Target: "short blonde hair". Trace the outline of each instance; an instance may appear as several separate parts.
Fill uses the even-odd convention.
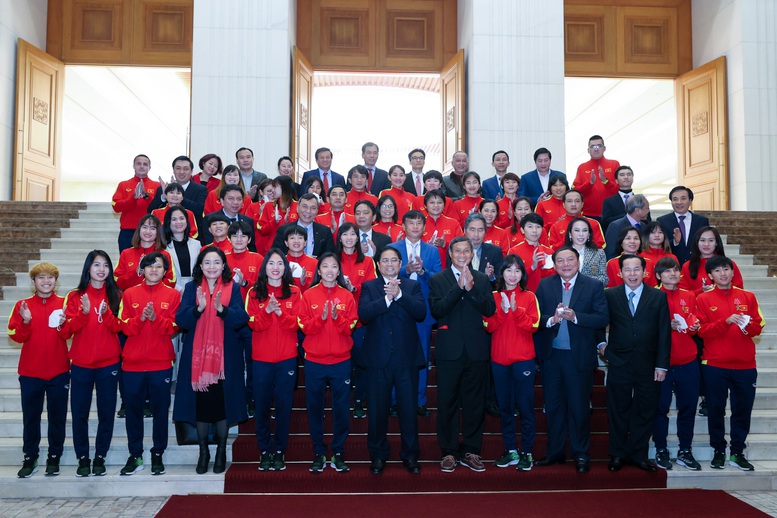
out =
[[[34,280],[38,275],[51,275],[58,279],[59,273],[57,266],[52,263],[48,262],[43,262],[35,264],[29,271],[30,278]]]

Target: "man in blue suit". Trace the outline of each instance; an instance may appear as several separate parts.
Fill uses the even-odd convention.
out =
[[[548,181],[553,174],[558,174],[565,176],[562,172],[550,169],[552,154],[547,148],[541,147],[534,152],[534,158],[536,169],[522,175],[518,191],[518,196],[525,196],[531,199],[535,206],[540,199],[545,199],[550,198]]]
[[[369,171],[368,179],[367,190],[377,197],[382,190],[391,188],[391,184],[388,179],[388,172],[375,166],[379,156],[379,146],[373,142],[367,142],[362,147],[362,157],[364,161],[364,167]]]
[[[574,248],[565,246],[558,249],[552,256],[557,274],[541,280],[536,293],[540,308],[540,326],[538,331],[543,370],[542,375],[548,431],[548,442],[545,456],[535,462],[535,466],[547,466],[565,463],[566,438],[569,433],[571,455],[578,473],[590,472],[590,416],[589,407],[593,384],[593,372],[597,365],[597,345],[600,334],[609,322],[608,306],[602,283],[592,278],[579,274],[579,254]]]
[[[367,370],[368,418],[368,447],[371,461],[370,469],[373,474],[382,474],[390,452],[387,437],[390,404],[392,388],[396,389],[401,438],[401,457],[404,465],[411,474],[420,474],[418,428],[415,406],[418,380],[417,369],[426,366],[416,324],[424,319],[427,314],[427,303],[419,282],[406,278],[400,278],[401,258],[398,249],[389,247],[383,250],[378,260],[379,277],[362,285],[358,311],[360,320],[365,323],[366,333],[361,363]]]
[[[495,176],[488,178],[482,182],[482,191],[484,199],[488,199],[499,200],[505,195],[501,185],[501,180],[510,165],[509,156],[507,152],[503,150],[499,150],[492,154],[492,165],[495,171]]]
[[[315,158],[318,168],[305,172],[300,183],[300,192],[297,194],[300,196],[304,194],[303,190],[306,189],[307,181],[312,177],[318,177],[324,184],[327,190],[337,184],[347,189],[345,178],[340,174],[331,170],[331,166],[333,154],[329,148],[322,147],[315,150]]]
[[[417,411],[420,416],[428,416],[426,392],[430,354],[431,331],[435,321],[428,306],[429,288],[429,278],[442,270],[439,254],[435,246],[421,241],[426,221],[425,216],[420,211],[410,210],[403,217],[403,223],[405,238],[388,246],[398,250],[402,260],[400,276],[419,282],[427,309],[426,319],[417,323],[418,332],[426,361],[425,366],[419,373],[417,405]]]

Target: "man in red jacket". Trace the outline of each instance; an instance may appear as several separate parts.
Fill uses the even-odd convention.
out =
[[[604,199],[617,193],[619,188],[615,180],[615,172],[621,164],[617,161],[604,158],[605,147],[603,137],[594,134],[589,140],[588,147],[588,153],[592,159],[578,166],[577,173],[574,181],[573,188],[581,192],[586,199],[585,210],[586,216],[601,221],[602,210]]]
[[[701,325],[698,334],[704,341],[702,368],[706,396],[710,442],[715,451],[711,464],[712,469],[723,469],[725,465],[725,409],[729,391],[731,396],[730,441],[730,453],[729,464],[744,471],[753,471],[754,467],[745,457],[743,453],[749,431],[756,387],[757,374],[755,357],[756,351],[753,337],[760,335],[765,324],[756,297],[752,293],[733,286],[733,262],[725,256],[714,256],[706,262],[706,271],[716,285],[714,289],[699,295],[697,299],[698,315]]]
[[[148,209],[159,183],[147,178],[150,170],[150,159],[144,154],[138,154],[133,161],[134,177],[128,180],[120,182],[112,199],[112,207],[115,213],[121,213],[120,222],[120,231],[118,239],[119,252],[131,247],[131,240],[141,217],[150,211]]]

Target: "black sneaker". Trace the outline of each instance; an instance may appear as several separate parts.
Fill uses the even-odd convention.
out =
[[[707,417],[708,413],[707,409],[706,402],[705,400],[702,400],[699,406],[698,415],[703,417]]]
[[[714,469],[725,469],[726,458],[725,451],[715,451],[713,458],[711,461],[710,467]]]
[[[118,411],[116,417],[120,419],[125,419],[126,417],[126,408],[124,402],[122,402]]]
[[[669,452],[665,449],[656,451],[655,457],[655,462],[656,466],[662,469],[667,470],[672,470],[672,464]]]
[[[389,413],[390,417],[398,417],[398,406],[396,405],[392,405],[391,407],[390,405]]]
[[[153,414],[150,406],[150,402],[146,401],[144,405],[144,418],[152,418]]]
[[[87,457],[81,457],[78,462],[78,467],[76,473],[76,477],[89,477],[91,474],[91,460]]]
[[[267,471],[272,469],[273,463],[273,456],[266,451],[262,451],[258,468],[259,471]]]
[[[738,454],[731,454],[729,461],[729,465],[736,467],[741,470],[746,471],[754,471],[754,466],[748,461],[743,453]]]
[[[136,473],[143,470],[144,468],[142,456],[137,457],[130,455],[124,467],[120,471],[120,475],[124,476],[128,476]]]
[[[105,462],[105,458],[101,456],[97,455],[94,460],[92,466],[92,476],[104,476],[106,473]]]
[[[695,471],[699,471],[702,469],[700,464],[696,460],[692,454],[691,449],[687,450],[683,450],[679,451],[677,455],[676,462],[679,466],[682,466],[689,470]]]
[[[256,410],[256,406],[255,401],[252,400],[247,403],[247,413],[249,418],[253,418],[255,415]]]
[[[37,458],[31,458],[25,456],[22,468],[18,471],[17,476],[20,478],[29,478],[38,471],[38,465]]]
[[[363,403],[359,401],[358,401],[354,403],[353,412],[353,417],[357,419],[362,419],[366,417],[366,413],[364,409]]]
[[[342,453],[337,453],[332,456],[330,464],[337,472],[347,472],[351,470],[346,463],[344,457]]]
[[[151,464],[151,475],[161,475],[165,473],[165,468],[163,462],[161,453],[152,453]]]
[[[312,463],[309,469],[310,472],[315,473],[319,473],[323,471],[326,467],[326,459],[325,455],[315,455]]]
[[[45,476],[56,476],[60,474],[60,457],[53,455],[49,455],[47,459],[46,465]]]

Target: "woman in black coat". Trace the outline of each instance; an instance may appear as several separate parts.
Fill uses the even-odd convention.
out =
[[[193,280],[186,285],[176,317],[178,326],[187,332],[184,340],[176,390],[173,420],[196,424],[200,452],[196,471],[199,475],[207,471],[210,455],[208,447],[208,433],[210,424],[216,424],[217,446],[213,469],[215,474],[226,470],[226,445],[229,427],[247,419],[245,391],[243,351],[238,338],[238,331],[248,320],[239,286],[233,282],[224,252],[211,245],[200,252],[193,273]]]

